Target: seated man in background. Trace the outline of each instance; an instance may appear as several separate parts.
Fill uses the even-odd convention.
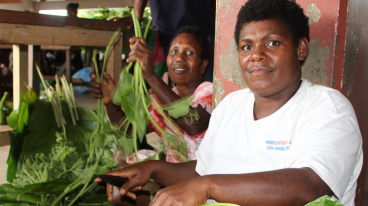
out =
[[[199,205],[212,201],[232,203],[243,205],[304,205],[324,195],[336,196],[344,206],[353,206],[358,177],[362,167],[363,160],[361,136],[354,111],[350,103],[339,91],[320,85],[314,85],[307,80],[301,80],[301,65],[307,56],[309,47],[309,32],[308,19],[294,0],[249,0],[239,12],[235,29],[235,39],[238,45],[239,56],[238,60],[245,80],[249,88],[232,93],[223,100],[212,114],[207,132],[196,154],[197,160],[184,163],[174,164],[161,161],[148,161],[129,166],[123,169],[109,172],[107,174],[126,177],[131,180],[120,188],[120,193],[134,199],[135,195],[132,191],[136,191],[151,178],[167,188],[158,191],[150,204],[151,206],[168,205]],[[107,185],[108,198],[112,197],[111,191],[112,185]]]

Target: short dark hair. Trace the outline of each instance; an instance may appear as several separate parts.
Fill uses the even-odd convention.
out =
[[[72,9],[77,10],[79,7],[79,3],[69,3],[66,8],[68,9]]]
[[[170,46],[175,38],[179,35],[185,33],[191,34],[195,36],[196,36],[200,43],[202,51],[201,54],[201,60],[209,59],[210,55],[210,47],[208,37],[199,29],[193,26],[184,26],[186,27],[181,27],[172,38],[170,42]]]
[[[275,19],[282,23],[287,27],[291,34],[293,39],[294,45],[297,47],[301,38],[305,37],[310,41],[309,32],[308,17],[304,13],[302,8],[293,0],[249,0],[240,10],[238,14],[235,30],[234,34],[237,46],[239,47],[239,43],[240,33],[243,25],[250,22],[254,21],[258,21],[271,19]]]

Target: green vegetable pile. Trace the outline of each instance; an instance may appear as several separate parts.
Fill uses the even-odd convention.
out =
[[[55,75],[56,82],[55,89],[44,81],[40,72],[37,67],[42,81],[46,88],[47,100],[39,99],[31,88],[25,95],[21,93],[21,101],[19,109],[13,111],[7,119],[8,125],[16,131],[15,135],[10,132],[11,146],[7,163],[7,180],[9,184],[0,185],[0,205],[90,205],[112,205],[107,200],[106,192],[93,182],[96,174],[102,174],[118,166],[112,155],[117,149],[125,144],[133,144],[121,134],[119,128],[113,127],[105,116],[100,104],[97,113],[85,107],[77,107],[72,86],[67,83],[65,77],[60,79]],[[119,29],[114,35],[109,44],[106,52],[107,56],[110,48],[120,34]],[[106,63],[105,58],[104,67]]]
[[[80,16],[86,18],[90,18],[102,20],[110,20],[116,18],[130,18],[132,17],[131,8],[127,7],[120,9],[110,9],[107,7],[97,6],[102,9],[98,10],[92,10],[84,11],[82,10],[78,11],[78,16]],[[148,23],[150,17],[151,19],[151,9],[146,7],[142,16],[142,19],[140,23],[140,26],[145,27]]]
[[[97,174],[103,174],[110,170],[117,168],[117,164],[112,155],[116,152],[117,148],[122,147],[126,156],[130,156],[134,151],[138,161],[142,161],[154,159],[160,159],[161,154],[169,149],[164,149],[153,156],[143,160],[139,160],[137,154],[137,142],[142,140],[145,134],[149,118],[162,133],[167,141],[168,148],[180,156],[183,161],[187,161],[187,150],[184,138],[173,134],[169,134],[162,130],[153,120],[148,111],[148,105],[151,101],[164,118],[172,124],[179,135],[179,130],[172,121],[164,113],[164,109],[155,104],[150,97],[143,77],[141,65],[136,62],[134,66],[134,76],[128,72],[133,63],[122,69],[120,77],[120,83],[114,96],[114,103],[121,105],[127,117],[120,127],[112,125],[104,113],[104,106],[101,98],[98,102],[97,113],[86,107],[78,107],[75,102],[72,84],[68,84],[65,77],[59,78],[55,75],[56,83],[55,88],[51,87],[43,78],[38,67],[37,68],[42,81],[45,86],[46,99],[39,99],[31,88],[26,94],[21,93],[19,109],[13,111],[7,118],[8,125],[17,133],[10,133],[11,145],[7,162],[7,180],[9,184],[0,185],[0,205],[49,205],[53,206],[78,205],[112,205],[107,200],[106,191],[100,188],[98,184],[93,181]],[[177,117],[186,115],[190,101],[187,99],[167,108],[169,114]],[[96,70],[97,82],[102,83],[109,51],[116,39],[120,34],[120,28],[114,34],[106,48],[105,57],[101,75],[95,65]],[[138,20],[133,16],[137,36],[141,37]],[[146,37],[150,23],[150,20],[146,28]],[[128,128],[132,128],[132,132],[128,134]]]

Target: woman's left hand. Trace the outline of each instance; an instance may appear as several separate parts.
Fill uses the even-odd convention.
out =
[[[143,74],[144,78],[151,77],[149,76],[155,75],[152,58],[152,52],[149,48],[146,41],[142,38],[133,37],[129,39],[129,41],[131,50],[129,54],[129,59],[128,57],[127,62],[132,62],[136,61],[140,63],[142,67],[143,71]]]
[[[206,203],[208,196],[208,185],[203,177],[196,177],[196,178],[174,185],[165,188],[158,191],[149,206],[189,206],[198,206]]]

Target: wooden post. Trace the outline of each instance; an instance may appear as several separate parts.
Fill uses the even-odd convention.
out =
[[[21,100],[20,99],[20,93],[22,90],[25,94],[27,91],[27,89],[25,85],[28,85],[28,46],[26,45],[13,45],[13,109],[18,109]]]
[[[41,62],[41,48],[40,46],[32,45],[28,45],[28,87],[32,88],[38,96],[40,93],[40,78],[38,73],[36,69],[36,63],[40,68]]]
[[[112,79],[117,83],[119,82],[119,76],[121,72],[122,66],[122,39],[123,39],[122,35],[120,35],[117,40],[115,45],[111,49],[108,59],[107,66],[106,64],[106,69],[107,73],[111,75]]]
[[[70,53],[71,49],[71,48],[65,51],[66,59],[65,65],[66,67],[66,72],[65,74],[67,82],[70,83],[71,81],[71,54],[70,56],[71,52]]]

